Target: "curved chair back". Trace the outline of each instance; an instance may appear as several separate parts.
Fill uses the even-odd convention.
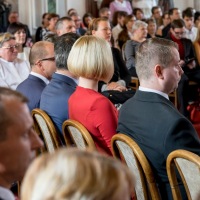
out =
[[[44,111],[40,109],[36,108],[37,109],[33,109],[31,113],[34,121],[34,126],[35,130],[42,139],[44,143],[45,147],[46,148],[42,151],[47,151],[50,153],[54,152],[55,150],[61,146],[62,146],[62,143],[56,130],[52,121],[45,111]]]
[[[183,183],[187,194],[188,200],[199,200],[200,198],[200,157],[197,155],[191,152],[184,150],[176,150],[172,152],[168,155],[167,162],[167,172],[174,200],[180,200],[182,199],[178,185],[175,168],[177,168],[181,177]]]
[[[160,196],[154,177],[153,172],[149,163],[146,157],[140,148],[134,140],[128,136],[124,134],[117,134],[112,137],[112,150],[114,157],[124,160],[127,165],[131,170],[134,173],[136,182],[135,187],[135,191],[137,199],[142,200],[149,200],[147,199],[160,200]]]
[[[92,138],[90,134],[86,128],[80,123],[79,122],[74,120],[69,119],[63,122],[62,129],[65,141],[67,146],[75,146],[80,149],[84,149],[89,148],[93,150],[96,150],[96,147]]]

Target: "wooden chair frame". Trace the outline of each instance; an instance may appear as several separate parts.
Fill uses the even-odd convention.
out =
[[[152,170],[150,165],[146,157],[140,148],[135,141],[126,135],[120,133],[113,136],[111,141],[112,145],[112,150],[114,157],[120,159],[125,160],[123,153],[117,143],[117,141],[120,141],[124,143],[130,147],[136,159],[136,163],[139,170],[142,186],[144,192],[144,196],[145,200],[148,200],[150,195],[152,200],[159,200],[161,199]],[[147,188],[148,186],[148,190]]]
[[[167,172],[171,188],[173,197],[174,200],[180,200],[182,199],[178,184],[177,178],[176,176],[176,172],[175,168],[177,168],[182,180],[184,186],[187,194],[188,200],[192,200],[192,198],[186,181],[183,173],[177,161],[175,160],[178,158],[182,158],[186,160],[190,161],[199,167],[199,171],[200,169],[200,157],[197,155],[191,152],[184,150],[176,150],[172,152],[168,156],[166,165],[167,169]],[[199,190],[199,194],[200,196],[200,192]],[[200,171],[198,172],[200,173]],[[198,175],[200,176],[200,174]],[[199,187],[200,189],[200,186]]]
[[[44,151],[53,152],[58,148],[62,146],[63,146],[58,134],[52,121],[46,112],[38,108],[34,109],[33,109],[31,113],[33,118],[34,124],[34,128],[37,133],[42,139],[43,140],[45,145],[45,149],[42,150],[42,152]],[[48,130],[49,134],[48,138],[45,136],[44,129],[40,123],[37,117],[39,116],[45,121],[46,127]],[[52,144],[52,145],[49,144],[49,140]]]
[[[82,124],[77,121],[69,119],[63,122],[62,129],[65,141],[67,146],[76,146],[77,148],[84,149],[86,147],[93,150],[96,150],[96,147],[94,142],[93,139],[88,131]],[[79,131],[80,135],[81,134],[84,145],[82,145],[78,144],[74,137],[73,138],[72,130],[70,130],[70,126],[71,127],[75,128],[75,130]]]

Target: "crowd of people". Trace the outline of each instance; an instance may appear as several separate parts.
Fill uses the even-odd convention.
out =
[[[136,141],[148,159],[153,170],[162,200],[172,200],[172,195],[166,170],[166,159],[170,152],[177,149],[184,149],[200,155],[200,141],[196,131],[189,120],[189,114],[187,108],[189,101],[189,81],[194,81],[199,87],[200,83],[200,12],[190,7],[182,11],[170,5],[167,11],[157,1],[134,1],[117,0],[109,2],[108,6],[100,8],[98,18],[94,18],[91,13],[85,13],[82,18],[74,8],[68,10],[66,16],[61,17],[56,13],[44,13],[42,17],[42,24],[37,30],[34,39],[30,34],[28,26],[20,22],[18,12],[11,12],[9,16],[9,25],[5,32],[0,33],[0,125],[1,129],[0,138],[0,199],[14,200],[14,195],[8,190],[14,181],[22,181],[24,175],[27,170],[22,186],[21,199],[27,199],[106,199],[127,200],[134,196],[134,172],[130,172],[127,167],[112,158],[111,139],[118,132],[128,135]],[[35,160],[28,170],[31,161],[35,156],[35,151],[44,145],[33,129],[33,121],[29,112],[36,108],[40,108],[49,115],[64,146],[65,142],[62,131],[62,123],[69,118],[78,121],[89,131],[96,146],[98,152],[64,149],[51,155],[45,154]],[[178,99],[178,110],[169,99],[169,94],[177,89]],[[132,77],[138,77],[140,84],[139,89],[135,91],[130,87]],[[183,183],[179,180],[182,198],[187,199]],[[124,100],[122,106],[118,107],[118,101],[122,96]],[[115,102],[106,94],[111,94],[112,98],[116,97]],[[147,2],[149,7],[145,7]]]

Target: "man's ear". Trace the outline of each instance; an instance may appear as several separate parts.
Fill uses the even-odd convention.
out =
[[[155,69],[155,73],[157,77],[157,78],[164,79],[163,72],[163,67],[159,65],[156,65],[154,69]]]

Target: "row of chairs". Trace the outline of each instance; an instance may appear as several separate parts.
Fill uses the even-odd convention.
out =
[[[136,179],[135,190],[137,200],[146,200],[150,199],[155,200],[159,200],[161,199],[151,167],[146,157],[140,148],[134,140],[127,136],[123,134],[115,134],[112,139],[112,152],[114,157],[120,159],[126,163],[129,168],[133,171]],[[189,200],[196,200],[200,199],[200,157],[190,152],[183,150],[176,150],[169,155],[167,161],[167,171],[173,195],[174,200],[182,200],[176,177],[175,168],[177,168],[181,176],[184,185],[186,189],[187,195]],[[57,134],[54,126],[49,116],[43,111],[39,109],[33,109],[32,114],[34,121],[34,127],[37,132],[43,140],[45,144],[45,150],[51,153],[55,151],[55,150],[63,145]],[[73,120],[66,120],[63,124],[62,128],[66,144],[66,146],[74,146],[78,148],[83,149],[89,148],[93,150],[97,150],[96,149],[94,142],[90,134],[84,126],[78,122]]]

